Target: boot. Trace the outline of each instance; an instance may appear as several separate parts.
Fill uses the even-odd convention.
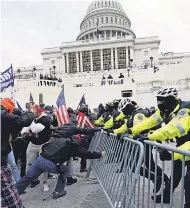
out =
[[[77,183],[77,179],[76,178],[68,177],[67,180],[67,185],[71,185],[75,183]]]
[[[163,201],[164,203],[168,203],[169,205],[170,201],[170,189],[164,189],[163,196]],[[157,203],[161,203],[162,196],[160,195],[162,194],[158,195],[157,194],[155,202]],[[154,200],[154,196],[151,196],[151,199]]]
[[[32,188],[38,185],[40,182],[39,180],[34,180],[33,182],[32,180],[30,187]]]
[[[53,192],[53,199],[57,199],[66,195],[68,193],[64,190],[60,192]]]

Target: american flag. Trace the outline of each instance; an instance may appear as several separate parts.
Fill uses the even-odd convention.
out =
[[[54,107],[58,123],[59,126],[70,122],[69,116],[67,110],[67,109],[65,101],[64,90],[62,89],[60,93],[56,102],[56,106]]]
[[[81,99],[77,108],[78,111],[80,107],[83,103],[84,104],[86,105],[86,101],[84,96],[86,95],[84,94]]]
[[[95,126],[93,124],[85,114],[81,112],[79,112],[77,116],[78,126],[80,128],[84,128],[88,127],[91,128],[95,128]]]

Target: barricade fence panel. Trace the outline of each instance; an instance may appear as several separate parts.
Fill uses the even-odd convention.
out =
[[[110,135],[108,136],[106,132],[101,132],[98,138],[97,134],[94,139],[92,147],[91,145],[91,150],[104,151],[105,155],[103,159],[97,160],[91,160],[90,167],[95,175],[103,190],[111,206],[115,208],[125,207],[129,207],[131,203],[132,197],[138,180],[140,175],[140,169],[142,165],[144,154],[144,148],[142,143],[129,138],[125,138],[121,141],[117,139],[115,135]]]
[[[135,207],[144,207],[148,208],[151,207],[158,208],[162,207],[179,208],[189,208],[190,204],[185,206],[185,202],[190,201],[190,189],[185,183],[185,182],[190,185],[190,151],[186,151],[175,147],[173,143],[168,144],[164,142],[160,144],[156,142],[146,141],[144,143],[145,154],[144,155],[144,162],[141,168],[140,173],[141,177],[139,179],[136,191],[134,193],[132,202],[135,204]],[[186,187],[186,193],[184,192]]]
[[[169,208],[189,208],[185,203],[190,202],[190,150],[186,151],[179,148],[174,147],[174,145],[164,143],[160,144],[156,142],[146,141],[142,143],[124,135],[123,140],[118,140],[116,136],[112,134],[108,135],[104,132],[99,132],[94,137],[90,146],[90,151],[104,151],[105,155],[103,159],[97,160],[91,160],[89,170],[86,177],[89,177],[90,170],[92,170],[103,190],[109,202],[111,207],[118,208],[147,208],[151,207],[158,208],[162,207]]]

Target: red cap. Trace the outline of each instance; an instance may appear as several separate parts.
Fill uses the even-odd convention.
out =
[[[43,108],[41,108],[37,105],[35,105],[36,113],[40,113],[45,112],[45,109]]]

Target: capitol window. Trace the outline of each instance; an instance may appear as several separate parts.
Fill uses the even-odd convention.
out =
[[[121,26],[121,19],[119,19],[119,23]]]
[[[97,18],[97,26],[99,23],[99,18]]]
[[[117,18],[115,18],[115,22],[117,25]]]
[[[104,17],[101,17],[101,21],[103,25],[104,22]]]
[[[113,17],[111,17],[111,23],[113,23]]]
[[[94,18],[93,21],[93,26],[95,23],[94,22]]]
[[[108,17],[106,17],[106,23],[108,23]]]
[[[89,27],[91,27],[91,21],[89,21]]]
[[[123,20],[123,25],[125,25],[125,20]]]

